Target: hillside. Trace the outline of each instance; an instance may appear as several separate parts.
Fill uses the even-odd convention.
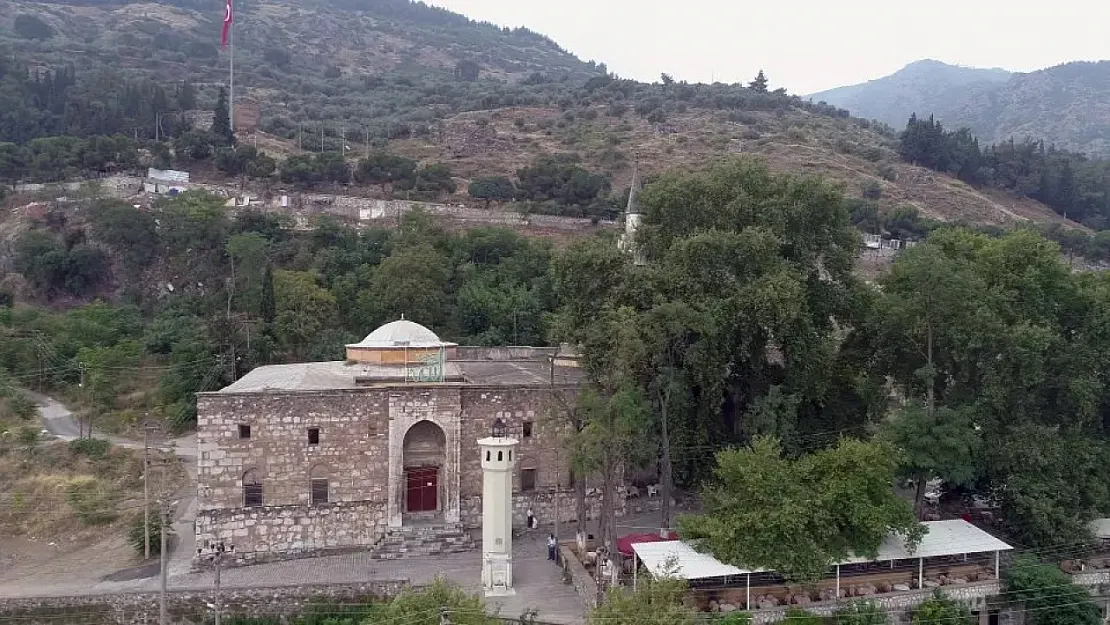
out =
[[[808,96],[814,100],[849,109],[853,115],[880,120],[897,129],[903,128],[910,114],[933,115],[949,128],[969,127],[985,146],[1010,140],[1043,139],[1047,144],[1100,157],[1110,157],[1110,62],[1075,62],[1024,74],[1011,74],[1003,70],[955,67],[935,61],[918,61],[889,76],[857,85],[842,87]]]
[[[607,76],[603,65],[584,63],[543,36],[523,29],[507,30],[407,0],[276,2],[238,4],[236,30],[237,83],[236,128],[239,140],[278,158],[310,152],[344,152],[351,167],[358,156],[383,150],[447,168],[456,181],[454,196],[420,198],[471,204],[467,183],[481,176],[515,176],[521,168],[550,155],[573,154],[587,170],[607,178],[593,204],[559,208],[557,212],[578,216],[616,216],[636,162],[647,176],[678,166],[700,166],[713,159],[739,153],[760,155],[776,170],[826,175],[842,184],[848,197],[867,196],[883,214],[912,209],[925,218],[990,225],[1062,221],[1052,210],[1025,198],[975,189],[945,175],[903,164],[896,151],[896,139],[887,129],[847,116],[843,110],[807,102],[780,91],[769,93],[734,85],[646,84]],[[140,143],[170,134],[175,152],[173,165],[202,177],[212,173],[211,162],[183,155],[192,143],[182,141],[186,120],[211,119],[215,88],[226,77],[225,54],[218,49],[220,14],[194,0],[123,4],[93,0],[54,1],[0,0],[0,39],[34,67],[75,64],[75,84],[52,112],[0,124],[0,141],[53,134],[132,134]],[[70,164],[8,175],[13,181],[50,181],[75,175],[80,168]],[[296,181],[280,172],[250,182],[260,191],[277,191]],[[158,85],[105,78],[104,66],[123,68],[128,81],[140,77]],[[44,95],[26,95],[26,107],[36,107]],[[381,195],[373,186],[343,193]],[[180,81],[196,81],[196,98]],[[90,120],[82,111],[109,111]],[[23,161],[36,165],[45,162],[31,155]],[[934,62],[917,69],[939,72]]]

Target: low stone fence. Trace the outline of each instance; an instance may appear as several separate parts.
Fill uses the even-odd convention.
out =
[[[387,580],[353,584],[297,585],[240,589],[224,589],[221,594],[222,614],[225,618],[232,617],[249,618],[272,617],[285,621],[308,612],[323,610],[336,614],[352,604],[367,604],[388,600],[409,586],[409,580]],[[133,593],[9,599],[0,599],[0,624],[7,623],[23,625],[154,625],[159,622],[159,593]],[[172,625],[201,624],[212,620],[213,591],[209,588],[167,592],[167,612]]]
[[[598,594],[598,588],[595,580],[586,569],[570,546],[574,543],[566,542],[560,544],[560,557],[562,565],[571,578],[571,582],[578,596],[587,610],[592,610],[597,606]]]

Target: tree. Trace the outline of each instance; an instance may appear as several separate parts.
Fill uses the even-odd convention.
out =
[[[1024,610],[1030,625],[1099,625],[1103,621],[1100,607],[1093,601],[1088,590],[1074,583],[1069,575],[1065,573],[1055,564],[1044,564],[1028,557],[1021,557],[1004,574],[1005,589],[1010,600],[1024,602]]]
[[[377,152],[359,161],[354,174],[354,180],[360,184],[375,184],[380,186],[385,193],[388,185],[395,185],[412,180],[415,176],[417,164],[411,159],[382,152]]]
[[[486,210],[490,205],[491,201],[503,202],[512,200],[516,191],[515,186],[509,178],[502,176],[493,176],[474,179],[469,185],[468,193],[472,198],[484,200]]]
[[[674,577],[662,576],[658,579],[644,575],[644,580],[638,583],[635,590],[619,586],[610,588],[604,602],[592,609],[587,619],[589,625],[694,625],[697,621],[697,613],[683,603],[687,588],[685,582]]]
[[[264,273],[269,266],[269,241],[257,232],[249,232],[230,236],[226,245],[226,250],[233,263],[233,274],[234,284],[231,285],[239,308],[252,313],[260,309],[262,294],[264,287]]]
[[[214,114],[211,130],[212,135],[216,138],[221,145],[229,146],[234,144],[234,136],[229,115],[229,108],[225,89],[221,86],[219,90],[215,107],[213,110]]]
[[[474,60],[464,59],[457,63],[454,71],[455,77],[470,82],[478,80],[480,73],[480,66]]]
[[[974,625],[975,620],[967,606],[963,603],[947,597],[938,591],[934,596],[920,604],[912,610],[912,625]]]
[[[912,551],[926,529],[918,523],[910,506],[896,495],[891,487],[897,467],[894,451],[882,443],[843,439],[835,446],[793,460],[784,457],[778,441],[758,436],[748,448],[722,451],[717,454],[716,485],[706,488],[704,495],[705,514],[680,519],[680,533],[722,561],[745,568],[774,570],[790,579],[806,581],[819,579],[834,563],[855,555],[874,558],[884,538],[891,532],[901,534]]]
[[[437,577],[431,584],[419,589],[408,589],[392,599],[379,618],[369,619],[375,622],[405,623],[407,625],[442,625],[444,614],[449,615],[449,620],[452,625],[490,625],[490,619],[480,596],[470,594],[458,587]]]
[[[276,314],[276,308],[274,292],[274,284],[273,269],[271,264],[267,264],[263,275],[261,299],[260,300],[260,315],[265,323],[270,324],[275,320]]]
[[[429,244],[423,243],[397,249],[379,265],[372,278],[372,288],[364,294],[365,308],[376,311],[377,320],[395,319],[403,315],[420,323],[435,327],[443,320],[447,306],[446,287],[450,276],[447,260],[441,253]]]
[[[277,335],[293,358],[303,358],[309,348],[333,323],[335,312],[335,297],[319,285],[318,276],[309,272],[280,270],[274,272],[275,320]]]
[[[756,77],[748,84],[748,88],[759,93],[767,93],[768,89],[768,81],[762,69],[760,69]]]
[[[893,445],[900,453],[902,475],[915,481],[916,485],[915,507],[918,517],[922,519],[925,488],[928,479],[939,478],[953,486],[971,486],[979,474],[981,436],[970,407],[955,409],[941,407],[931,412],[915,401],[903,409],[887,427],[887,432]]]

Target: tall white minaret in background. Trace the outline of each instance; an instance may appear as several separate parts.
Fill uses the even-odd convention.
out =
[[[643,254],[636,244],[635,237],[642,220],[642,215],[636,201],[639,184],[638,167],[634,165],[633,174],[628,202],[624,217],[625,221],[624,230],[619,242],[620,249],[632,255],[634,264],[643,265],[647,262]]]
[[[516,594],[513,587],[512,540],[512,477],[518,440],[505,436],[506,428],[504,423],[499,417],[493,425],[490,437],[478,440],[483,476],[482,552],[483,556],[482,580],[486,596],[503,596]]]

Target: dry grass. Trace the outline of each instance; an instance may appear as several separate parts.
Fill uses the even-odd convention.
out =
[[[122,532],[131,514],[142,505],[142,469],[141,452],[115,447],[102,457],[90,457],[73,449],[69,443],[48,441],[29,449],[17,444],[9,445],[0,456],[0,520],[0,535],[29,537],[44,540],[48,539],[85,540]],[[165,487],[172,493],[180,484],[183,474],[175,462],[167,470]]]

